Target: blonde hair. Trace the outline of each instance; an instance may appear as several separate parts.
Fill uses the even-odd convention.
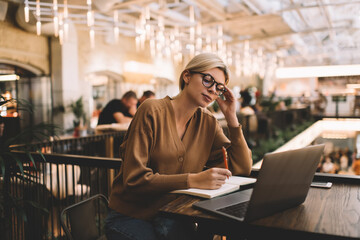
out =
[[[229,81],[229,70],[225,63],[221,60],[221,58],[214,54],[210,53],[203,53],[194,57],[187,65],[180,75],[179,82],[179,86],[180,90],[184,90],[185,84],[183,77],[184,72],[189,71],[203,72],[204,71],[215,68],[218,68],[224,72],[225,78],[225,83],[226,85]]]

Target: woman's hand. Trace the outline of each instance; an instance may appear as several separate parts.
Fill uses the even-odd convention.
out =
[[[212,168],[207,170],[199,173],[191,174],[189,176],[189,186],[190,188],[211,189],[217,189],[221,187],[225,182],[226,179],[231,176],[231,172],[228,170],[224,168]]]
[[[236,102],[237,100],[231,90],[226,86],[225,85],[226,91],[224,94],[225,100],[224,100],[219,97],[216,100],[227,121],[228,125],[232,127],[236,127],[239,126],[238,120],[236,114]]]

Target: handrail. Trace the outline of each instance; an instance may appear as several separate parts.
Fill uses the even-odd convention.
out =
[[[80,137],[72,137],[60,139],[54,138],[53,140],[41,142],[35,142],[31,144],[18,144],[10,146],[13,150],[23,147],[27,148],[27,149],[32,146],[44,146],[55,145],[63,143],[67,143],[71,141],[82,142],[91,140],[95,139],[96,140],[106,139],[110,137],[120,137],[125,136],[126,131],[119,131],[117,132],[112,132],[100,134],[86,136]]]
[[[29,152],[35,161],[44,162],[43,155],[47,163],[66,164],[79,165],[91,167],[96,167],[100,166],[108,168],[115,168],[120,167],[123,160],[120,158],[95,157],[89,156],[85,156],[68,154],[46,153],[41,154],[36,152]],[[28,157],[28,153],[21,151],[13,150],[12,153],[14,153],[20,157]]]
[[[93,135],[84,137],[74,138],[70,138],[51,140],[48,141],[14,145],[10,146],[11,150],[34,152],[40,151],[44,153],[71,154],[71,155],[90,156],[113,157],[119,157],[119,147],[123,141],[126,133],[126,131],[119,132],[114,132],[102,134]]]

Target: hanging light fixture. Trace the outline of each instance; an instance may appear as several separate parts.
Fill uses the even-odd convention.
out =
[[[92,2],[91,0],[87,0],[87,25],[90,26],[91,26],[92,16],[92,9],[91,5],[92,7]]]
[[[221,25],[208,25],[200,23],[201,18],[196,19],[199,10],[196,1],[176,1],[169,3],[165,0],[152,1],[150,4],[148,1],[133,1],[138,2],[130,7],[113,9],[106,13],[99,13],[93,6],[93,0],[86,0],[76,1],[84,3],[76,5],[68,4],[72,1],[64,0],[60,1],[56,0],[49,1],[31,0],[24,0],[24,11],[25,21],[29,22],[31,17],[35,17],[36,23],[36,34],[41,35],[43,23],[53,22],[54,36],[59,38],[60,44],[64,44],[69,38],[69,30],[70,24],[82,25],[82,28],[87,30],[89,35],[89,40],[91,48],[95,48],[95,37],[99,35],[108,34],[112,35],[115,43],[118,43],[120,35],[133,37],[137,51],[144,51],[148,47],[152,58],[163,58],[172,60],[175,64],[180,64],[186,55],[191,57],[202,52],[215,52],[229,65],[235,66],[237,76],[243,75],[248,76],[264,69],[263,50],[261,49],[253,53],[250,48],[250,44],[248,40],[243,44],[241,49],[234,47],[228,43],[232,37],[226,35],[226,29]],[[182,22],[171,21],[167,11],[173,9],[176,4],[180,4],[186,13],[182,15]],[[130,2],[123,1],[124,5],[128,6]],[[130,12],[135,14],[129,15],[122,15]],[[188,4],[188,8],[183,8],[184,4]]]
[[[119,21],[118,23],[119,19],[118,11],[115,10],[114,13],[114,38],[115,42],[118,43],[119,37],[119,25],[118,27]]]
[[[54,33],[55,37],[58,37],[59,33],[59,27],[58,10],[58,5],[57,0],[54,0],[53,3],[53,9],[54,15],[53,19],[54,27]]]
[[[40,9],[40,0],[36,0],[36,19],[37,17],[36,25],[36,29],[37,35],[40,35],[41,33],[41,23],[40,18],[41,14]]]
[[[25,0],[24,4],[24,8],[25,22],[27,22],[28,24],[29,20],[29,4],[28,0]]]
[[[90,40],[90,44],[91,48],[94,48],[95,46],[95,31],[93,26],[92,25],[89,32]]]
[[[63,22],[63,18],[62,16],[64,15],[60,14],[59,17],[59,41],[61,45],[62,45],[64,41],[64,37]]]

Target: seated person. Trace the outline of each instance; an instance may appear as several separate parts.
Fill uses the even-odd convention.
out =
[[[147,90],[149,91],[144,91],[142,97],[138,100],[137,107],[137,109],[140,105],[141,104],[147,99],[150,98],[155,98],[155,93],[153,91]]]
[[[328,173],[336,173],[336,166],[333,162],[330,156],[326,156],[325,159],[324,163],[322,164],[322,168],[321,172]]]
[[[250,106],[250,103],[252,98],[250,94],[247,90],[245,90],[240,92],[241,96],[241,104],[240,113],[244,115],[245,116],[249,116],[249,132],[257,132],[258,126],[258,124],[257,117],[256,117],[254,109]],[[246,121],[245,124],[247,124]]]
[[[159,209],[174,199],[175,195],[167,194],[174,190],[191,188],[210,189],[218,189],[224,184],[227,176],[236,175],[250,175],[252,163],[251,152],[247,146],[241,127],[236,116],[236,98],[230,89],[226,86],[229,80],[228,69],[220,57],[210,53],[204,53],[196,56],[190,61],[179,76],[180,93],[172,99],[168,96],[162,99],[150,99],[145,101],[137,111],[120,148],[121,157],[124,161],[118,174],[113,181],[109,203],[110,210],[105,222],[106,236],[108,240],[131,239],[205,239],[197,232],[194,224],[178,219],[166,217],[159,213]],[[220,124],[206,108],[212,101],[217,101],[218,105],[226,120],[230,134],[228,139],[224,134]],[[229,160],[229,170],[225,168],[221,150],[223,146],[227,147]],[[224,95],[225,101],[218,96]],[[209,168],[203,172],[205,166]]]
[[[327,101],[326,96],[325,96],[320,92],[318,93],[318,97],[314,102],[314,106],[315,110],[314,108],[316,114],[324,114],[325,112],[325,110],[327,105]]]
[[[357,175],[360,175],[360,159],[358,155],[357,156],[357,152],[355,149],[354,154],[354,159],[352,163],[352,168],[353,172]]]
[[[117,99],[112,100],[106,105],[102,111],[99,116],[98,125],[104,124],[121,123],[130,123],[136,111],[136,106],[138,101],[135,92],[131,91],[127,91],[123,96],[121,100]]]

